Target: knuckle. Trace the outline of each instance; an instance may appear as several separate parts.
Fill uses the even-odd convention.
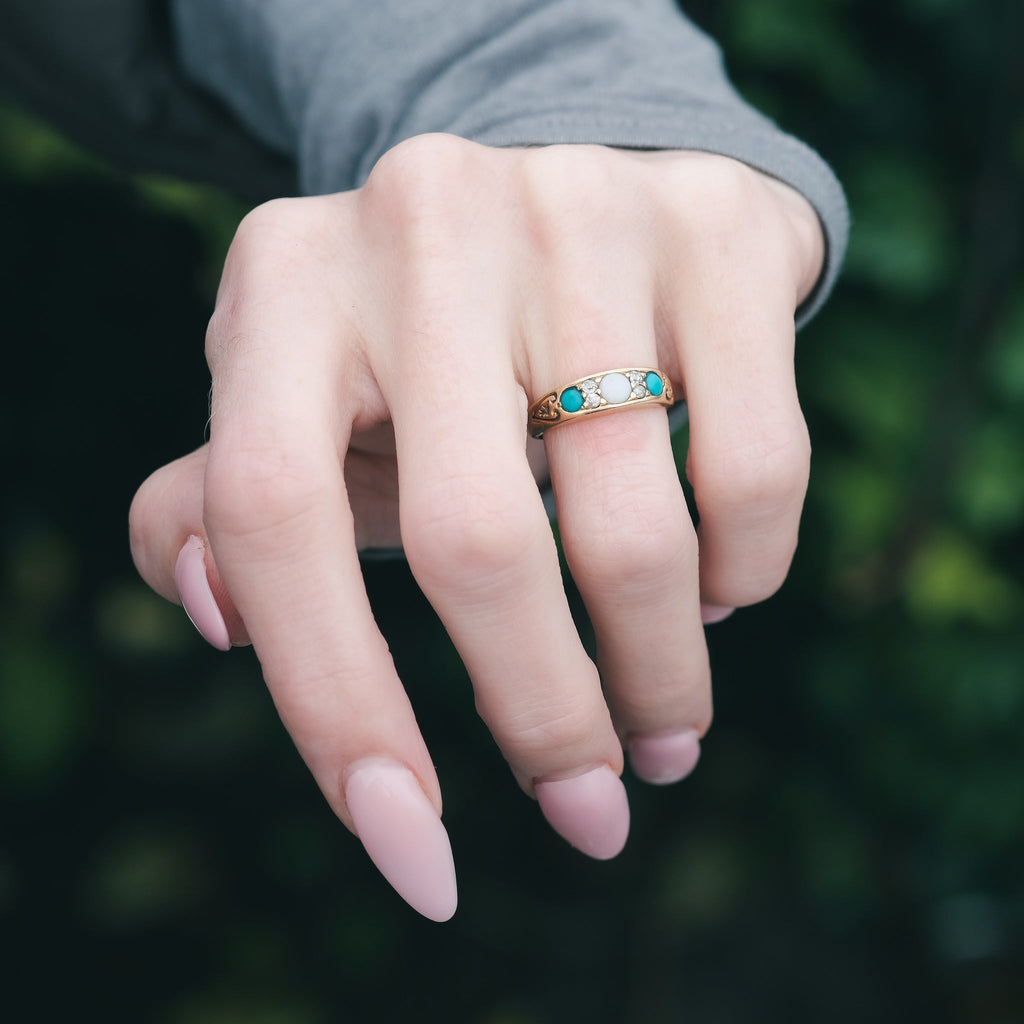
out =
[[[525,706],[517,713],[506,714],[506,719],[500,726],[488,721],[500,744],[512,760],[530,764],[541,762],[551,758],[552,752],[558,752],[563,759],[568,752],[592,749],[601,736],[592,709],[577,702],[558,705],[539,706],[534,702],[529,706]]]
[[[259,250],[266,233],[278,230],[281,222],[287,219],[291,204],[289,200],[278,198],[258,205],[244,215],[236,229],[231,248],[241,251]]]
[[[381,156],[372,170],[361,192],[363,202],[395,224],[414,225],[433,212],[453,210],[461,197],[464,182],[477,172],[482,147],[452,135],[435,133],[416,136],[401,142]]]
[[[235,233],[227,258],[229,272],[235,264],[259,267],[270,264],[276,273],[308,267],[310,249],[317,253],[322,247],[323,241],[331,233],[327,228],[328,220],[325,216],[325,205],[330,204],[330,197],[276,198],[257,206],[243,217]]]
[[[273,533],[289,527],[300,528],[303,521],[322,507],[325,499],[324,474],[305,454],[280,447],[263,449],[236,449],[228,453],[212,453],[206,476],[204,518],[210,532],[250,538]]]
[[[806,490],[809,474],[811,449],[806,427],[801,419],[799,428],[786,428],[773,431],[763,431],[721,448],[712,457],[694,462],[691,476],[699,502],[723,511],[753,516],[774,515],[801,501]]]
[[[332,197],[315,197],[274,199],[247,213],[237,228],[226,258],[215,307],[206,335],[207,362],[213,367],[222,354],[248,333],[256,311],[285,293],[309,290],[314,279],[336,254],[336,231],[331,229],[339,206]]]
[[[163,468],[154,473],[143,482],[132,499],[128,517],[129,547],[135,565],[145,580],[153,586],[160,577],[155,564],[160,545],[162,520],[159,513],[164,508],[162,480],[164,473]]]
[[[334,702],[339,691],[354,694],[373,694],[379,687],[380,679],[379,670],[372,656],[387,658],[384,642],[379,637],[367,636],[365,651],[351,652],[354,660],[342,662],[334,658],[329,665],[306,669],[300,678],[291,668],[280,667],[267,658],[262,666],[267,684],[273,693],[275,708],[288,732],[297,743],[307,742],[323,735],[325,722],[324,709]],[[371,712],[366,710],[360,720],[365,723],[371,718]]]
[[[673,245],[680,247],[696,267],[736,269],[754,259],[764,272],[781,273],[789,248],[778,243],[778,224],[772,212],[776,205],[759,173],[735,160],[701,155],[695,167],[683,166],[669,191],[660,193],[668,198],[663,213],[663,221]]]
[[[407,299],[402,314],[424,322],[449,313],[452,274],[467,271],[468,253],[476,251],[486,234],[482,227],[501,216],[494,200],[494,153],[475,143],[440,133],[406,139],[380,158],[357,196],[357,226],[367,253],[377,256],[391,271]],[[417,335],[423,323],[418,323],[402,334],[406,337]]]
[[[575,574],[583,573],[592,584],[611,583],[617,586],[648,587],[663,584],[667,579],[696,565],[697,551],[696,539],[681,495],[662,490],[652,491],[634,489],[625,494],[617,493],[605,502],[593,503],[583,520],[574,522],[571,537],[566,536],[566,544],[571,546]]]
[[[535,545],[537,533],[535,515],[523,502],[511,500],[498,486],[488,487],[466,481],[465,486],[449,487],[442,499],[413,504],[413,511],[403,519],[403,539],[410,564],[424,587],[482,593],[503,588],[521,569],[524,553]]]
[[[153,514],[159,499],[158,493],[161,470],[157,470],[142,483],[136,492],[130,504],[128,519],[130,545],[133,551],[143,548],[149,541],[152,535],[154,520]]]
[[[821,234],[816,217],[809,208],[798,215],[793,212],[792,200],[782,201],[778,192],[779,184],[761,173],[731,158],[698,154],[695,160],[678,169],[674,187],[667,194],[671,197],[665,213],[665,222],[672,230],[674,242],[688,248],[705,265],[734,266],[738,252],[744,253],[744,260],[755,260],[761,273],[771,275],[780,282],[801,281],[810,274],[809,288],[817,274],[807,268],[815,269],[820,262]],[[700,201],[680,202],[673,197],[696,196]]]
[[[687,192],[700,196],[700,202],[684,204],[684,215],[689,225],[701,231],[714,229],[715,233],[746,230],[749,226],[752,211],[759,206],[763,193],[763,187],[752,169],[732,159],[701,160],[699,176],[699,188],[695,189],[693,181],[688,183]]]

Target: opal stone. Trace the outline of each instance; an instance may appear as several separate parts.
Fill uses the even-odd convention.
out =
[[[603,398],[611,404],[620,404],[628,400],[632,390],[628,379],[624,374],[615,372],[606,374],[602,379],[600,385],[600,391]]]
[[[565,411],[571,413],[577,412],[582,408],[584,400],[581,391],[575,387],[571,387],[564,390],[560,396],[560,404]]]
[[[651,395],[657,397],[662,394],[664,387],[661,377],[656,373],[652,371],[647,373],[645,381],[646,386]]]

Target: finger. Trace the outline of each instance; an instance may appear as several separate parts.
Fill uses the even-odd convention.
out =
[[[636,773],[649,782],[675,782],[693,770],[699,755],[699,740],[709,728],[712,714],[710,669],[700,615],[696,540],[673,461],[665,411],[648,407],[564,426],[545,435],[551,464],[565,554],[595,630],[599,664],[609,704]]]
[[[400,894],[424,915],[443,921],[455,911],[455,882],[449,843],[440,818],[440,792],[432,764],[382,636],[378,632],[363,586],[341,466],[355,403],[352,366],[338,355],[345,350],[323,282],[304,274],[290,274],[256,259],[229,281],[210,332],[209,355],[214,382],[211,442],[205,481],[205,523],[218,566],[248,628],[276,706],[299,751],[335,812],[358,835],[373,860]],[[256,306],[239,300],[244,294],[274,297]]]
[[[523,789],[536,796],[548,821],[568,840],[596,857],[611,857],[623,846],[628,828],[628,806],[620,779],[622,753],[601,695],[598,677],[577,636],[562,586],[551,530],[525,456],[525,397],[514,385],[514,371],[529,360],[518,345],[522,310],[543,287],[533,242],[543,245],[546,224],[524,229],[521,206],[506,199],[519,193],[520,155],[489,150],[448,137],[433,136],[403,144],[378,163],[362,195],[366,214],[391,227],[376,254],[387,268],[389,365],[373,365],[394,421],[400,473],[402,539],[413,571],[447,627],[472,676],[477,704]]]
[[[523,790],[536,796],[549,823],[578,849],[601,860],[618,854],[628,833],[628,805],[620,779],[622,753],[602,695],[597,671],[582,647],[565,598],[553,538],[524,449],[525,397],[515,385],[507,347],[481,342],[509,321],[503,316],[485,317],[484,302],[432,322],[433,334],[411,329],[402,333],[433,353],[435,366],[411,355],[403,361],[423,372],[395,377],[389,384],[399,456],[403,540],[411,568],[454,641],[472,678],[477,706]],[[458,294],[482,294],[477,288],[462,288]]]
[[[699,741],[710,725],[712,713],[710,670],[700,617],[697,554],[697,543],[674,461],[665,410],[654,407],[638,407],[565,425],[545,433],[565,555],[596,632],[600,671],[617,728],[637,774],[649,782],[675,782],[693,770],[699,755]],[[639,287],[632,296],[587,317],[592,328],[586,357],[555,361],[560,368],[546,372],[545,385],[550,387],[632,361],[635,366],[655,366],[657,359],[648,302]],[[564,338],[573,328],[564,305],[551,332]],[[607,295],[598,285],[591,293]]]
[[[793,555],[809,467],[809,441],[797,399],[793,368],[794,311],[815,281],[824,254],[820,225],[806,201],[791,189],[736,163],[697,156],[682,166],[683,181],[694,171],[704,202],[684,205],[663,219],[659,240],[664,258],[656,292],[662,338],[677,355],[691,422],[687,473],[694,487],[698,511],[702,598],[707,622],[724,618],[731,608],[764,599],[782,583]]]
[[[197,630],[213,646],[222,650],[249,642],[245,627],[229,595],[206,543],[203,522],[203,484],[208,450],[205,446],[157,470],[140,487],[132,503],[129,515],[129,532],[132,555],[140,575],[156,591],[169,600],[181,603]]]
[[[785,578],[797,544],[800,516],[809,476],[810,444],[797,396],[794,369],[793,285],[774,268],[758,263],[742,272],[734,265],[716,274],[720,284],[713,304],[697,288],[683,290],[678,329],[684,354],[685,386],[691,423],[687,473],[693,486],[698,510],[702,597],[711,618],[724,617],[728,609],[761,601],[776,591]]]
[[[672,454],[665,409],[632,406],[600,418],[587,418],[549,430],[544,436],[557,503],[560,530],[568,563],[596,631],[600,672],[616,726],[638,774],[654,782],[674,781],[691,771],[711,717],[710,673],[700,617],[696,541]],[[637,202],[637,162],[621,153],[602,164],[602,180],[593,180],[593,163],[582,163],[576,150],[541,154],[551,182],[541,220],[562,225],[563,230],[547,239],[546,303],[532,333],[547,342],[531,361],[535,395],[619,367],[654,367],[674,371],[674,352],[660,360],[656,343],[655,254],[662,227],[655,202]],[[616,379],[629,392],[642,381],[601,376],[600,387],[609,387]],[[639,196],[649,199],[658,193],[659,180],[653,174]]]

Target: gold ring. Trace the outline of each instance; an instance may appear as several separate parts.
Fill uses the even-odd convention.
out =
[[[672,385],[665,373],[653,368],[637,367],[605,371],[579,379],[548,393],[533,403],[529,411],[529,428],[533,438],[540,438],[551,428],[582,418],[652,404],[670,407],[674,402]]]

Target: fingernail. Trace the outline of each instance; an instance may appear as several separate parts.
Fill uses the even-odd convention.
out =
[[[702,622],[706,625],[714,624],[723,621],[733,614],[735,608],[731,607],[711,605],[702,603],[701,608]]]
[[[223,617],[211,591],[206,571],[203,542],[195,535],[188,537],[177,558],[174,576],[180,600],[187,615],[202,637],[216,648],[227,652],[231,646],[230,637]]]
[[[410,906],[429,919],[439,922],[447,921],[454,915],[457,904],[456,876],[449,837],[435,809],[412,772],[403,765],[385,758],[373,757],[357,762],[350,768],[345,787],[345,797],[358,836],[372,861],[395,890]]]
[[[698,733],[692,728],[665,733],[638,735],[631,738],[628,747],[629,759],[634,772],[641,779],[652,784],[665,785],[680,781],[692,772],[700,758],[700,743]]]
[[[568,779],[535,783],[535,792],[543,814],[551,826],[573,846],[589,856],[602,860],[613,858],[623,849],[628,835],[630,815],[626,791],[620,779],[609,766],[603,765],[584,774]]]

